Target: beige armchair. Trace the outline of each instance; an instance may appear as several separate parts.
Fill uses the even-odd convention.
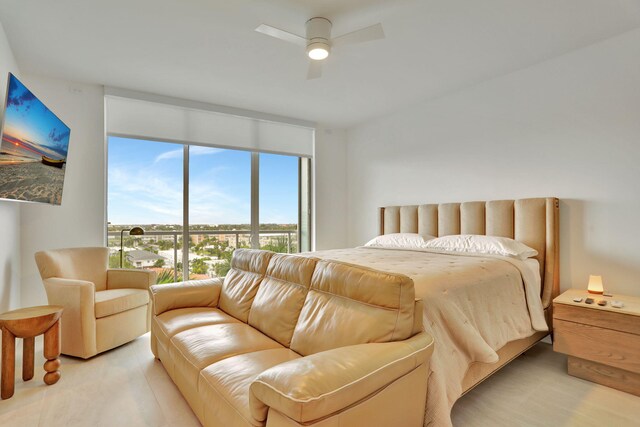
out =
[[[128,342],[149,331],[150,326],[151,304],[148,288],[156,282],[156,272],[146,270],[108,269],[109,248],[99,247],[86,247],[43,251],[35,253],[35,259],[46,290],[49,304],[65,306],[61,322],[62,332],[62,354],[85,358],[85,359]]]

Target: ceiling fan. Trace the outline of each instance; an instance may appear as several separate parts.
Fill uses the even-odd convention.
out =
[[[331,39],[332,22],[324,17],[315,17],[310,19],[306,23],[306,38],[262,23],[255,31],[295,44],[306,47],[306,52],[310,59],[308,74],[306,79],[312,79],[319,78],[322,73],[322,61],[328,57],[332,48],[350,44],[360,43],[384,38],[385,36],[381,23],[372,25]]]

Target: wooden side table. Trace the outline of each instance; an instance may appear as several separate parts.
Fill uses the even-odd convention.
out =
[[[45,372],[44,381],[47,385],[55,384],[59,379],[61,375],[59,371],[61,346],[60,345],[60,320],[63,310],[63,306],[37,306],[10,311],[0,315],[0,327],[2,331],[2,357],[0,398],[7,399],[13,396],[15,385],[15,338],[23,338],[23,356],[22,377],[25,382],[34,377],[34,342],[36,336],[44,334],[44,355],[47,360],[44,365]]]
[[[570,289],[553,300],[554,350],[568,355],[568,374],[640,396],[640,298],[620,295],[610,297],[588,294],[586,290]],[[595,304],[585,304],[584,299],[591,296],[595,301],[604,300],[608,303],[602,307]],[[625,307],[615,308],[610,305],[612,300],[622,301]],[[573,298],[582,298],[582,302],[574,302]]]

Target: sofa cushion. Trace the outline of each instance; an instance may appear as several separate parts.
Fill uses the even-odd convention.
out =
[[[250,397],[249,388],[254,379],[264,371],[281,363],[300,358],[298,354],[286,348],[263,350],[230,357],[207,367],[199,374],[198,391],[204,404],[204,424],[231,426],[250,424],[258,426],[264,425],[267,415],[268,407],[261,402]]]
[[[136,289],[114,289],[95,292],[95,318],[101,318],[146,305],[149,301],[149,294],[148,290]]]
[[[238,322],[204,326],[192,328],[174,335],[170,342],[169,351],[173,364],[174,378],[179,387],[186,385],[190,387],[197,387],[198,376],[201,370],[207,366],[219,361],[237,355],[262,350],[277,348],[282,348],[281,345],[247,324]]]
[[[317,259],[283,254],[274,254],[270,260],[265,277],[260,285],[249,314],[248,323],[286,347],[290,345],[292,335],[307,294]]]
[[[305,356],[322,351],[344,346],[374,342],[383,342],[407,339],[412,333],[415,295],[413,281],[405,275],[388,273],[335,261],[322,260],[317,262],[309,290],[291,341],[291,349]]]
[[[273,252],[243,249],[235,249],[231,263],[231,268],[225,278],[221,291],[219,306],[222,310],[245,323],[248,321],[249,312],[255,296],[266,272],[270,260],[273,255]]]
[[[192,328],[209,325],[225,323],[239,323],[239,321],[218,309],[209,307],[193,307],[170,310],[154,317],[152,324],[152,331],[163,346],[167,347],[171,338],[176,334]]]

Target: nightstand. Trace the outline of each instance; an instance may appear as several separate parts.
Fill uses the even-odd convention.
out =
[[[568,355],[568,374],[640,396],[640,298],[618,295],[611,297],[589,294],[586,290],[570,289],[553,300],[554,350]],[[624,302],[624,308],[612,308],[611,303],[612,299]],[[597,300],[607,300],[607,305],[603,307],[597,305]],[[583,301],[589,296],[596,301],[589,305]],[[574,302],[573,298],[583,298],[582,302]]]

